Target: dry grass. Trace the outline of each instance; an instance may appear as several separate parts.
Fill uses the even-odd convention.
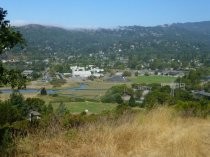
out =
[[[3,101],[8,100],[9,99],[11,94],[7,93],[1,93],[0,96],[0,100]],[[37,97],[37,93],[24,93],[24,97],[25,99],[28,98],[33,98]]]
[[[126,116],[116,122],[103,122],[95,124],[91,124],[79,129],[78,131],[74,131],[62,132],[51,139],[45,135],[30,136],[21,141],[18,145],[20,156],[29,156],[52,157],[130,157],[206,157],[210,156],[210,122],[209,120],[193,118],[183,119],[176,115],[171,109],[165,108],[160,108],[145,114],[139,114],[133,118],[128,116]]]

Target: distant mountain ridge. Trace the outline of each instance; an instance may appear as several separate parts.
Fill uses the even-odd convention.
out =
[[[114,46],[119,48],[123,50],[124,54],[131,46],[135,47],[135,53],[170,54],[175,55],[187,52],[194,53],[210,53],[210,21],[205,21],[203,22],[179,23],[168,25],[156,26],[152,27],[134,26],[130,26],[120,27],[113,29],[67,29],[51,26],[34,25],[34,24],[18,27],[15,28],[22,33],[27,42],[27,46],[24,51],[28,54],[37,55],[41,53],[45,57],[52,53],[63,55],[76,54],[96,53],[100,51],[108,52],[112,51]]]

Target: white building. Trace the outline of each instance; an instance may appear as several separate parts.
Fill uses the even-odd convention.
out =
[[[90,76],[91,76],[91,71],[89,70],[85,70],[85,68],[83,67],[74,66],[70,67],[72,71],[72,76],[75,77],[79,77],[86,78]]]
[[[88,69],[87,71],[85,67],[72,66],[70,67],[72,71],[72,76],[75,77],[79,77],[86,78],[91,76],[92,75],[96,77],[100,77],[105,76],[101,73],[104,72],[104,69],[99,69],[98,67],[94,68],[94,65],[89,65],[88,67],[89,71]]]
[[[91,72],[96,73],[104,72],[104,69],[100,69],[96,67],[97,68],[93,68],[92,67]]]
[[[73,71],[72,74],[72,76],[77,77],[87,78],[88,77],[92,75],[90,71]]]
[[[22,75],[27,76],[25,77],[31,78],[33,73],[33,70],[24,70],[22,73]]]

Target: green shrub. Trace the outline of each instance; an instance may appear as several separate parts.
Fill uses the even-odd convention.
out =
[[[132,112],[132,108],[130,106],[126,105],[118,105],[115,111],[115,113],[117,116],[121,115],[125,113]]]
[[[124,71],[122,75],[124,77],[130,77],[132,75],[130,71]]]
[[[126,94],[133,95],[133,91],[132,88],[127,87],[124,83],[123,85],[120,85],[114,86],[109,89],[108,90],[105,94],[101,99],[102,102],[107,103],[115,103],[115,102],[119,104],[122,104],[123,102],[122,98],[121,97],[122,95],[126,93]]]
[[[207,101],[203,100],[199,102],[188,101],[182,102],[184,101],[179,101],[175,107],[179,113],[183,116],[187,117],[192,116],[196,116],[206,118],[207,116],[210,112],[210,106]]]
[[[62,79],[54,79],[50,82],[51,86],[52,84],[54,88],[55,87],[56,89],[56,87],[60,87],[66,83],[66,80]]]
[[[47,90],[43,87],[40,92],[41,95],[47,95]]]
[[[4,153],[4,156],[12,156],[12,154],[15,150],[16,146],[15,148],[15,143],[13,138],[12,135],[12,131],[8,128],[1,128],[0,131],[0,154],[3,155]]]

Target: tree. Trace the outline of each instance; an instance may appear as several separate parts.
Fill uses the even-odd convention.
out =
[[[10,25],[10,21],[5,19],[6,15],[7,15],[7,11],[2,8],[0,8],[0,54],[4,53],[5,51],[14,47],[19,44],[23,45],[24,41],[24,40],[21,34],[13,29]],[[21,75],[19,72],[18,76],[16,71],[14,74],[14,71],[9,71],[4,68],[1,62],[0,63],[0,84],[6,85],[7,84],[11,84],[12,88],[19,87],[17,88],[22,88],[20,87],[25,86],[26,79],[25,78],[20,76]],[[15,78],[14,76],[15,73]],[[13,81],[16,80],[18,81]]]
[[[143,91],[141,90],[136,90],[135,93],[134,93],[136,98],[139,99],[140,99],[143,93]]]
[[[130,77],[132,75],[130,71],[124,71],[122,75],[122,76],[126,77]]]
[[[21,34],[13,29],[12,29],[10,25],[10,21],[5,19],[6,15],[7,15],[7,11],[2,8],[0,8],[0,53],[1,55],[4,51],[4,50],[13,48],[15,46],[18,44],[22,44],[24,43],[24,39],[23,39]]]
[[[44,112],[46,110],[45,101],[41,100],[43,99],[35,98],[28,98],[24,101],[26,102],[28,113],[30,110],[34,110],[40,112]]]
[[[47,95],[47,92],[44,86],[41,90],[40,94],[43,95]]]
[[[126,94],[133,95],[133,91],[132,88],[128,87],[126,87],[128,86],[124,84],[122,85],[118,85],[114,86],[107,90],[107,91],[103,97],[102,98],[102,102],[106,102],[109,103],[114,102],[112,103],[116,102],[120,104],[122,103],[121,96],[123,96],[123,94]]]
[[[208,83],[204,85],[204,89],[205,91],[210,93],[210,82],[208,82]]]
[[[11,124],[16,121],[21,120],[21,116],[19,111],[18,110],[18,109],[13,106],[12,105],[9,101],[5,101],[5,102],[0,103],[0,127],[4,126],[6,124]]]
[[[27,106],[25,102],[24,98],[21,93],[17,92],[19,91],[14,91],[10,96],[10,97],[9,101],[12,106],[16,108],[17,108],[21,115],[21,116],[26,117],[28,114]]]
[[[118,104],[123,104],[123,100],[120,94],[116,94],[116,95],[115,99]]]
[[[181,114],[183,116],[187,117],[192,116],[196,116],[206,118],[208,115],[210,111],[210,106],[206,100],[201,100],[200,102],[190,101],[178,101],[175,107],[176,107],[176,108]]]
[[[16,87],[19,89],[24,88],[26,88],[26,77],[21,74],[20,71],[13,70],[9,70],[11,71],[8,71],[7,76],[8,80],[8,84],[10,84],[13,89]]]
[[[131,107],[135,106],[135,100],[133,95],[131,95],[129,102],[129,106],[133,106]]]

